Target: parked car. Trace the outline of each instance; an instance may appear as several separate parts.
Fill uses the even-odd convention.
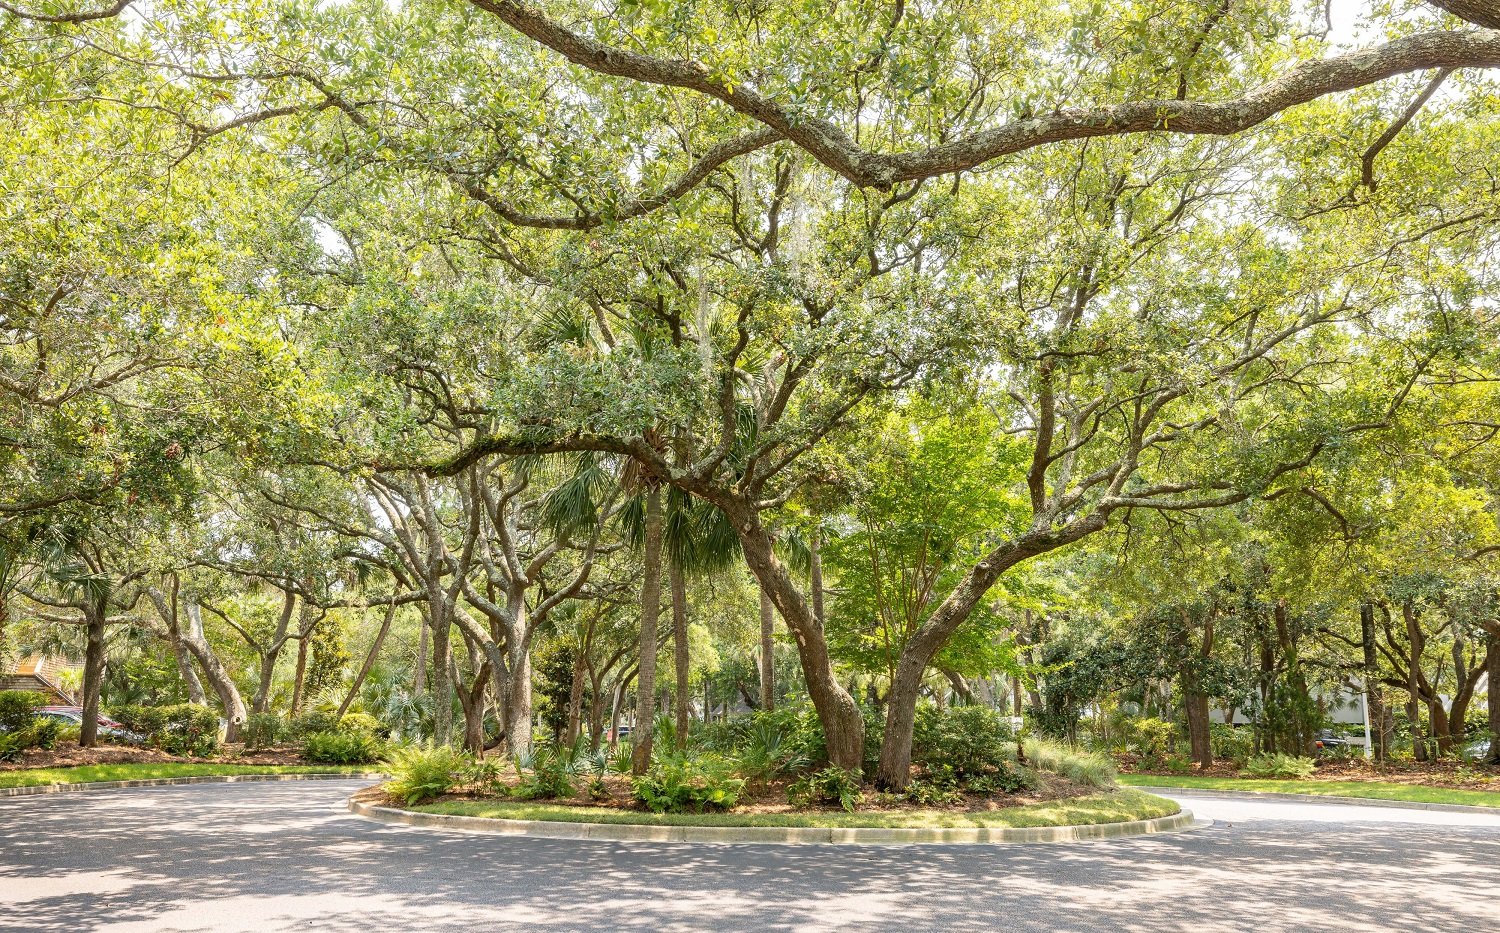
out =
[[[123,724],[101,715],[97,717],[99,735],[118,742],[133,744],[143,744],[146,737],[127,729]],[[40,708],[37,712],[38,718],[46,718],[55,720],[69,726],[81,726],[83,719],[83,711],[81,707],[71,706],[49,706]]]
[[[1358,744],[1347,738],[1336,734],[1331,730],[1321,730],[1313,742],[1318,754],[1324,754],[1340,756],[1350,753]]]
[[[1464,748],[1463,755],[1470,760],[1479,761],[1488,759],[1491,748],[1491,739],[1485,738],[1471,743]]]

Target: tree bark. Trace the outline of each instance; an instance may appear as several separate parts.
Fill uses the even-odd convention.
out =
[[[1371,742],[1375,747],[1371,750],[1374,760],[1384,762],[1388,756],[1388,745],[1384,731],[1386,715],[1383,693],[1379,683],[1379,672],[1375,638],[1374,616],[1375,606],[1367,601],[1360,604],[1360,616],[1363,670],[1362,677],[1366,695],[1367,713],[1371,726]]]
[[[1490,640],[1490,645],[1487,657],[1488,693],[1488,726],[1490,734],[1490,747],[1488,759],[1491,763],[1500,764],[1500,620],[1485,624]]]
[[[672,606],[674,651],[676,747],[679,752],[685,750],[690,729],[689,703],[690,659],[688,637],[687,599],[684,575],[676,561],[669,561],[669,580]]]
[[[663,528],[662,495],[660,487],[653,487],[648,491],[645,507],[643,578],[640,604],[641,614],[638,659],[636,716],[632,734],[632,774],[643,775],[650,767],[656,706],[656,658],[658,647],[657,631],[658,627],[661,589],[661,563]]]
[[[570,748],[575,745],[581,732],[587,661],[587,646],[585,642],[575,649],[569,693],[567,723],[564,743]]]
[[[758,663],[759,671],[759,709],[767,711],[773,710],[775,701],[774,678],[774,608],[770,599],[764,588],[758,587],[759,597],[760,643]]]
[[[82,692],[82,719],[79,742],[80,747],[91,748],[97,746],[99,708],[105,660],[104,648],[105,621],[107,608],[103,600],[93,601],[85,613],[87,637]]]
[[[149,595],[166,627],[168,639],[176,661],[179,677],[185,685],[190,703],[207,707],[208,701],[202,683],[193,667],[193,656],[183,641],[178,613],[178,579],[173,573],[170,599],[155,588],[149,589]]]
[[[1401,606],[1409,643],[1409,655],[1407,677],[1408,701],[1406,706],[1415,761],[1424,762],[1428,760],[1427,748],[1421,724],[1420,711],[1420,666],[1423,642],[1417,613],[1408,598]]]

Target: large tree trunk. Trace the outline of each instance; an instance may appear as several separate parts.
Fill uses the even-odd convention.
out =
[[[104,652],[105,621],[107,608],[101,599],[85,612],[87,636],[82,691],[82,720],[80,731],[79,746],[92,749],[97,743],[99,707],[105,661]]]
[[[183,604],[188,621],[188,630],[183,636],[184,643],[193,654],[219,698],[228,724],[225,738],[225,742],[238,742],[247,717],[247,709],[239,689],[206,639],[200,608],[196,600],[190,599]]]
[[[1500,6],[1493,0],[1427,0],[1430,4],[1466,21],[1489,29],[1500,29]]]
[[[413,679],[413,695],[418,696],[423,695],[427,688],[427,660],[429,641],[429,635],[428,624],[424,618],[424,624],[420,626],[418,650],[416,656],[416,666]]]
[[[296,602],[296,597],[291,591],[285,591],[283,595],[283,604],[278,623],[268,647],[259,651],[260,659],[258,684],[252,707],[254,713],[264,713],[269,710],[271,689],[276,665],[286,637]]]
[[[774,677],[774,608],[770,599],[764,588],[758,588],[759,593],[760,646],[758,663],[759,669],[759,709],[767,711],[773,710],[775,702]]]
[[[1196,647],[1196,656],[1183,673],[1182,682],[1191,758],[1194,763],[1200,770],[1210,768],[1213,763],[1209,717],[1209,699],[1202,686],[1199,665],[1208,661],[1212,654],[1214,642],[1214,611],[1211,607],[1205,620],[1201,641]],[[1184,609],[1181,617],[1185,627],[1191,624],[1191,613]],[[1185,630],[1185,637],[1191,638],[1191,628]]]
[[[632,737],[632,772],[637,775],[643,774],[649,769],[652,752],[656,698],[656,675],[657,635],[661,589],[661,563],[663,528],[662,493],[660,487],[654,487],[648,492],[645,507],[645,517],[642,591],[640,604],[641,610],[636,714]]]
[[[449,673],[449,662],[451,654],[451,633],[450,622],[445,613],[445,607],[434,605],[432,615],[432,660],[430,674],[434,706],[434,733],[436,742],[445,745],[451,743],[453,720],[453,683]],[[430,588],[430,592],[438,590]]]
[[[503,712],[507,742],[513,756],[528,756],[532,749],[533,701],[531,652],[528,644],[521,643],[521,639],[510,639],[507,648],[508,677],[503,691],[504,699]]]

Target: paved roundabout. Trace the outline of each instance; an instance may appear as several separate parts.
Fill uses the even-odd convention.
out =
[[[0,931],[152,931],[643,930],[1091,930],[1474,930],[1495,929],[1494,893],[1500,890],[1500,815],[1421,811],[1352,805],[1171,795],[1214,825],[1196,830],[1118,840],[1036,845],[797,846],[624,843],[466,834],[375,823],[347,813],[345,799],[362,782],[322,781],[145,788],[0,800]]]

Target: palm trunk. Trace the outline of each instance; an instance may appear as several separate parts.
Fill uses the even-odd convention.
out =
[[[675,690],[676,746],[678,751],[685,750],[690,729],[689,702],[690,659],[688,637],[687,602],[684,574],[676,561],[670,561],[668,566],[673,621]]]
[[[640,634],[639,638],[636,715],[632,735],[632,773],[642,775],[649,769],[652,752],[656,695],[656,659],[658,644],[657,634],[661,589],[661,563],[663,528],[662,492],[658,486],[648,492],[645,508],[645,519]]]

